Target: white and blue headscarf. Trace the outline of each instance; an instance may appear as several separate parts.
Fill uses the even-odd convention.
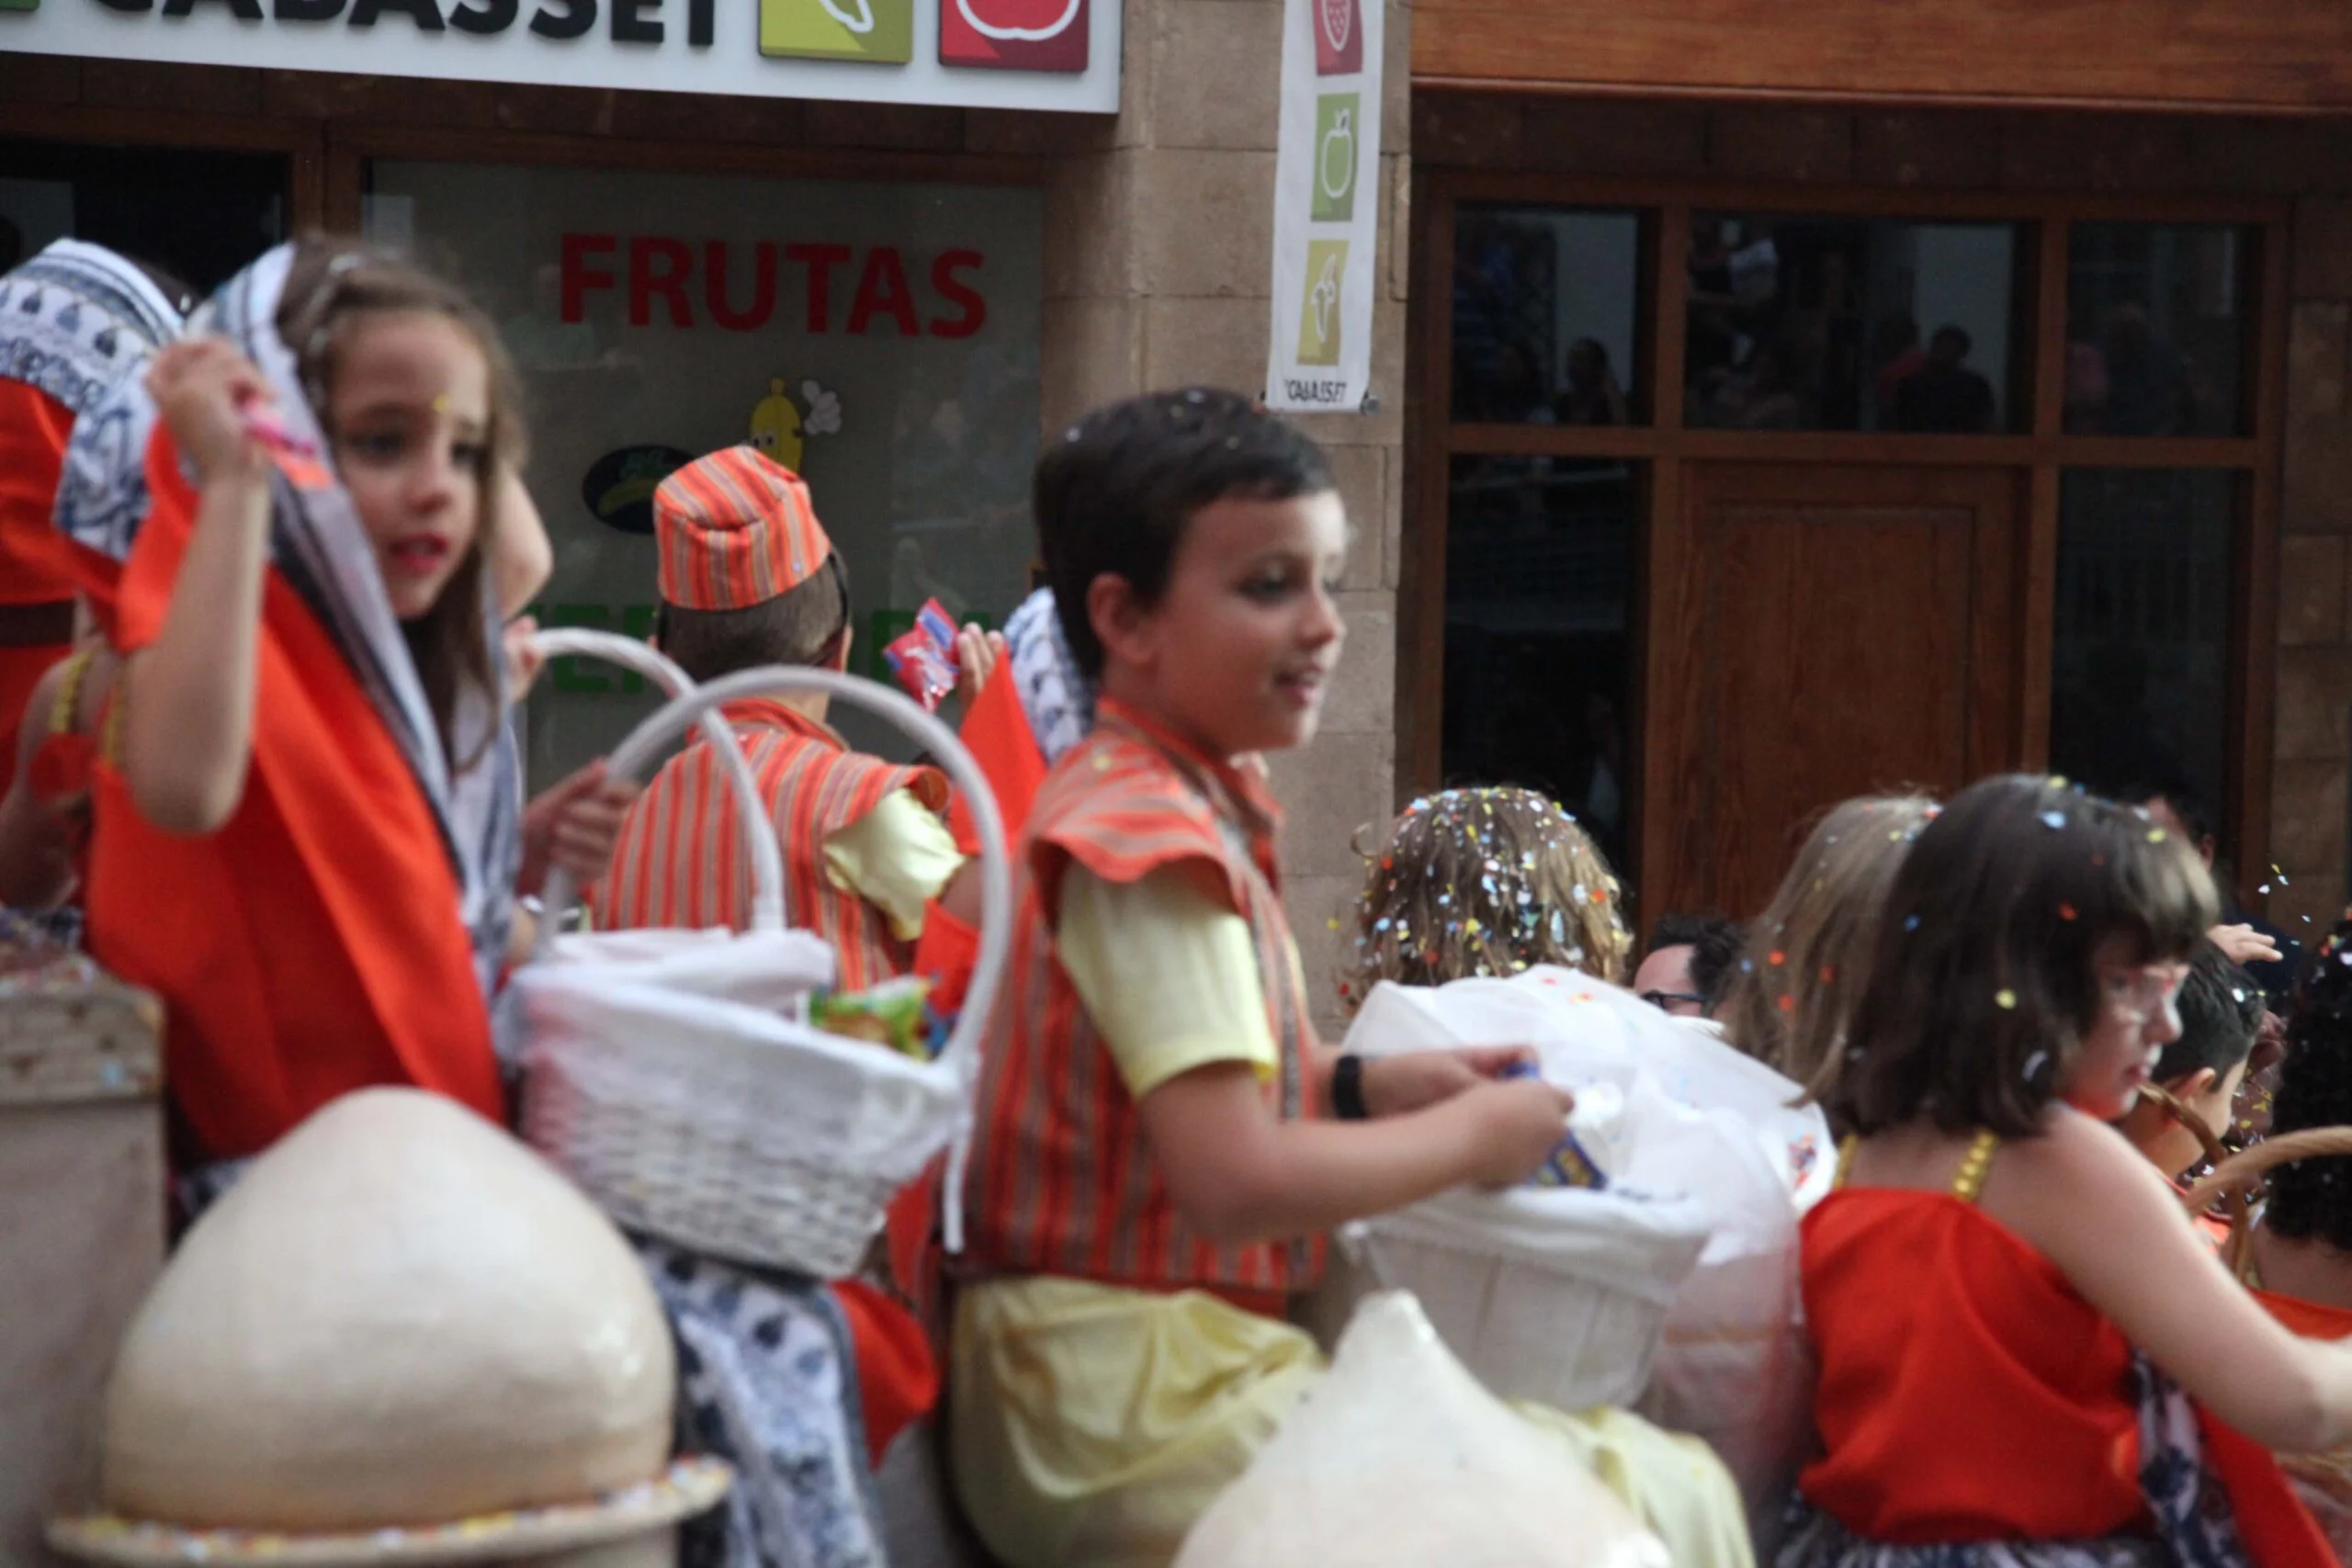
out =
[[[0,279],[0,378],[31,385],[79,416],[87,413],[128,373],[142,366],[155,350],[180,335],[183,312],[141,268],[111,251],[79,241],[61,239]]]
[[[1035,739],[1048,767],[1090,733],[1094,725],[1094,695],[1069,649],[1051,589],[1038,589],[1014,611],[1004,625],[1008,661]]]

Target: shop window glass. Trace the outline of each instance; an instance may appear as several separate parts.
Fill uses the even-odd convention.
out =
[[[1981,434],[2028,428],[2024,400],[2030,333],[2019,319],[2017,267],[2026,250],[2014,225],[1703,212],[1692,216],[1688,257],[1685,423],[1696,428]]]
[[[1456,213],[1453,340],[1453,412],[1457,421],[1612,425],[1646,423],[1646,389],[1638,384],[1637,336],[1641,289],[1642,218],[1631,213],[1564,209],[1464,205]]]
[[[1634,557],[1645,472],[1641,464],[1460,456],[1453,461],[1447,549],[1443,771],[1448,784],[1515,784],[1544,791],[1576,815],[1620,871],[1625,868],[1633,791],[1628,761],[1638,753],[1638,738],[1630,732],[1633,682]]]
[[[199,291],[209,291],[285,236],[288,160],[277,155],[141,147],[101,147],[0,139],[0,272],[61,237],[85,240],[167,269]]]
[[[2052,761],[2053,770],[2108,795],[2141,788],[2186,789],[2217,806],[2225,782],[2234,478],[2223,470],[2076,469],[2063,476],[2053,643]]]
[[[650,495],[662,475],[693,457],[750,440],[806,477],[820,516],[850,570],[855,637],[853,669],[879,674],[879,651],[933,596],[959,616],[997,624],[1030,588],[1035,547],[1028,496],[1037,449],[1042,194],[1032,189],[842,181],[782,182],[645,172],[378,162],[365,211],[370,236],[451,271],[497,319],[523,378],[532,443],[527,479],[557,546],[556,573],[537,609],[543,624],[586,624],[643,636],[658,598]],[[529,750],[535,784],[606,750],[654,702],[636,680],[581,660],[549,672],[529,705]],[[859,745],[903,756],[895,732],[846,715],[842,726]]]
[[[2070,231],[2065,424],[2070,433],[2125,436],[2225,436],[2244,434],[2245,344],[2250,325],[2254,245],[2251,231],[2223,226],[2077,222]]]

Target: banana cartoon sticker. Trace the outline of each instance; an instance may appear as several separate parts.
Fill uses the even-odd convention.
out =
[[[1340,363],[1341,352],[1341,299],[1350,241],[1314,241],[1309,243],[1297,359],[1303,366],[1333,367]]]
[[[809,437],[837,434],[842,426],[842,410],[838,395],[811,379],[800,382],[797,400],[788,393],[783,377],[770,379],[768,395],[756,404],[749,421],[748,443],[796,474],[802,472],[806,441]]]

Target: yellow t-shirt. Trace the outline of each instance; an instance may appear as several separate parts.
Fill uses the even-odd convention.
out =
[[[899,940],[911,942],[922,936],[927,903],[937,897],[962,867],[965,858],[944,820],[906,789],[888,793],[866,816],[830,835],[823,843],[828,874],[834,886],[865,899],[883,910]]]
[[[1056,952],[1132,1096],[1138,1100],[1182,1073],[1224,1062],[1247,1062],[1263,1080],[1274,1075],[1280,1060],[1269,1022],[1252,935],[1243,919],[1204,891],[1182,863],[1160,866],[1132,884],[1108,882],[1075,863],[1063,875]]]

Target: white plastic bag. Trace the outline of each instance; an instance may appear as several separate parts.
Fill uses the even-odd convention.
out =
[[[1174,1568],[1669,1568],[1668,1551],[1556,1441],[1533,1428],[1487,1393],[1444,1348],[1411,1295],[1391,1292],[1366,1298],[1340,1344],[1332,1369],[1243,1474],[1195,1524],[1176,1560]]]
[[[1690,1024],[1672,1019],[1627,992],[1571,971],[1540,967],[1507,980],[1466,980],[1434,988],[1375,987],[1347,1037],[1347,1048],[1367,1055],[1469,1045],[1523,1043],[1536,1048],[1547,1079],[1611,1107],[1608,1116],[1577,1117],[1578,1136],[1616,1182],[1644,1190],[1684,1192],[1700,1207],[1710,1236],[1693,1269],[1677,1284],[1638,1408],[1663,1426],[1705,1438],[1738,1481],[1754,1525],[1769,1540],[1809,1432],[1812,1378],[1798,1296],[1798,1217],[1835,1177],[1826,1125],[1817,1108],[1792,1109],[1800,1087]],[[1510,1374],[1472,1360],[1492,1385],[1524,1398]],[[1623,1266],[1641,1276],[1650,1260],[1629,1251]],[[1420,1284],[1385,1275],[1387,1283]]]

